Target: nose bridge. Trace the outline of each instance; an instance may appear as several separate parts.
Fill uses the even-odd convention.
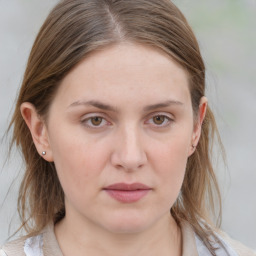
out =
[[[127,156],[128,155],[136,155],[138,154],[135,154],[139,152],[141,147],[142,147],[141,142],[139,136],[139,132],[137,127],[134,126],[136,125],[129,125],[131,126],[126,126],[124,129],[123,135],[124,139],[124,150]]]
[[[134,170],[144,165],[146,161],[146,155],[145,148],[144,148],[142,135],[140,129],[136,124],[130,123],[125,125],[119,130],[118,137],[118,142],[115,148],[114,157],[114,161],[115,165],[121,166],[125,169],[130,170]]]

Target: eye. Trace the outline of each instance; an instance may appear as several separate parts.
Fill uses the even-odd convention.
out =
[[[90,128],[100,128],[109,124],[109,122],[107,120],[100,116],[93,116],[86,118],[81,121],[82,124]]]
[[[103,119],[104,118],[100,117],[96,116],[97,117],[93,117],[89,119],[92,124],[92,125],[97,126],[98,126],[102,123]]]
[[[162,115],[163,116],[154,116],[153,118],[153,122],[158,125],[162,125],[166,120],[166,117]]]
[[[173,119],[166,115],[160,114],[156,114],[158,115],[155,115],[149,119],[147,120],[149,121],[145,122],[153,125],[157,127],[165,127],[169,125],[170,125],[173,120]]]

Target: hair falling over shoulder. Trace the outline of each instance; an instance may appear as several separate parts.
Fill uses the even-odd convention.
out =
[[[198,112],[201,97],[205,95],[205,67],[196,38],[185,17],[173,3],[169,0],[62,0],[51,12],[42,26],[32,48],[27,65],[16,106],[9,128],[13,127],[12,146],[16,144],[22,151],[26,165],[25,173],[20,188],[18,202],[18,207],[21,220],[21,228],[25,229],[29,236],[39,233],[49,222],[56,222],[65,216],[64,195],[53,163],[47,162],[38,154],[27,126],[20,113],[20,107],[23,102],[29,102],[34,105],[39,115],[47,122],[47,114],[62,79],[82,60],[90,53],[111,44],[117,44],[124,41],[149,45],[159,49],[179,64],[188,73],[191,98],[195,119]],[[194,154],[189,157],[184,180],[178,199],[171,209],[171,213],[177,222],[184,220],[188,221],[194,228],[195,232],[205,241],[208,248],[213,251],[210,237],[214,236],[214,227],[218,227],[211,220],[217,211],[217,217],[221,217],[221,198],[211,159],[214,139],[216,138],[222,148],[213,113],[208,106],[205,119],[202,125],[202,132],[200,140]]]

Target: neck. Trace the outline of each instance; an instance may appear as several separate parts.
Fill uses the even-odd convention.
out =
[[[75,221],[67,216],[55,226],[55,233],[64,256],[75,255],[79,256],[82,255],[89,255],[96,256],[101,255],[110,256],[132,256],[136,255],[145,256],[157,255],[166,256],[168,255],[181,256],[181,232],[179,227],[173,218],[169,214],[165,216],[151,227],[141,232],[125,234],[113,233],[98,227],[91,223],[82,223],[76,219]]]

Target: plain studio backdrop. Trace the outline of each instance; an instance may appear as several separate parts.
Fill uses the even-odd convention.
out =
[[[223,214],[222,229],[235,239],[239,240],[251,248],[256,249],[256,120],[256,26],[256,0],[174,0],[176,4],[184,13],[196,33],[207,68],[207,94],[212,108],[216,116],[218,125],[227,156],[227,168],[222,163],[217,167],[217,172],[223,197]],[[0,138],[4,135],[10,119],[18,89],[21,84],[27,60],[32,44],[39,29],[50,10],[58,1],[54,0],[0,0]],[[9,141],[1,141],[0,154],[0,245],[17,228],[18,220],[16,207],[19,179],[18,173],[22,174],[23,166],[18,152],[12,157],[10,163],[4,164],[7,154]],[[9,222],[13,223],[8,234]],[[16,176],[16,183],[11,183]]]

